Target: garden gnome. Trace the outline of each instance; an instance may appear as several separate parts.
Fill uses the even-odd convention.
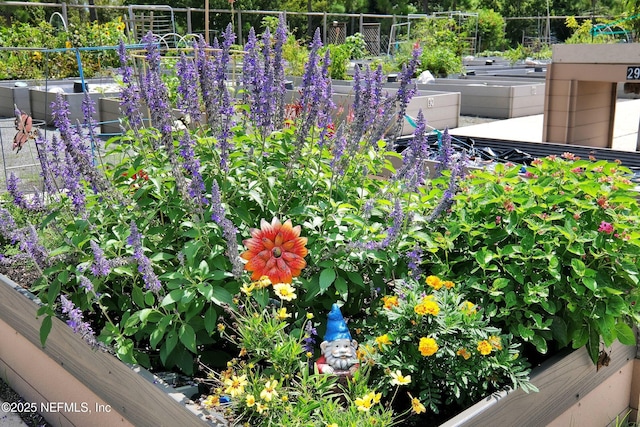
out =
[[[339,307],[334,303],[328,317],[327,327],[324,341],[320,344],[322,355],[317,361],[318,371],[325,374],[348,375],[353,374],[358,367],[358,361],[356,351],[358,343],[352,339]]]

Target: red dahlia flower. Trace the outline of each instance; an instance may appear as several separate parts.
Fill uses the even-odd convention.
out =
[[[251,229],[251,238],[242,242],[249,249],[241,254],[242,258],[248,261],[245,265],[245,270],[253,272],[250,280],[257,280],[264,276],[268,276],[272,283],[291,283],[293,277],[299,276],[301,271],[306,265],[304,258],[308,252],[305,246],[307,242],[307,237],[300,237],[301,229],[300,225],[293,227],[290,219],[283,224],[275,217],[270,224],[262,218],[261,223],[261,229]]]

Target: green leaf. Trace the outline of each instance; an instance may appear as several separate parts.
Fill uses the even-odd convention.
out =
[[[134,345],[132,339],[125,339],[124,342],[118,342],[116,349],[116,353],[119,359],[126,363],[136,364],[137,361],[133,355],[133,351]]]
[[[48,315],[43,320],[40,327],[40,339],[41,345],[44,349],[46,341],[50,332],[52,328],[52,316]]]
[[[340,296],[343,300],[347,300],[348,294],[348,286],[346,281],[343,277],[339,276],[338,276],[335,281],[334,287],[335,285],[336,290],[340,295]]]
[[[334,281],[336,278],[336,271],[330,268],[326,268],[320,273],[319,282],[321,292],[325,292]]]
[[[577,258],[572,258],[571,261],[571,266],[573,270],[579,277],[583,277],[585,273],[586,267],[584,263],[584,262]]]
[[[521,337],[525,340],[530,340],[534,335],[534,331],[531,329],[519,323],[518,328],[518,332]]]
[[[569,340],[566,322],[560,317],[555,316],[552,323],[550,328],[552,333],[553,339],[557,341],[561,348],[569,344]]]
[[[636,343],[635,335],[631,327],[630,327],[625,323],[619,320],[615,327],[616,334],[618,339],[622,344],[630,346],[635,345]]]
[[[196,337],[194,329],[188,324],[182,324],[179,330],[179,338],[181,343],[189,350],[193,353],[197,353],[196,341]]]
[[[230,305],[234,305],[233,302],[233,298],[232,294],[223,287],[217,286],[218,287],[213,287],[211,300],[216,304],[220,306]]]
[[[586,326],[582,328],[576,329],[572,335],[572,348],[577,349],[583,346],[588,342],[589,338],[589,333]]]
[[[583,276],[582,281],[585,286],[586,287],[593,292],[595,292],[597,288],[597,284],[595,279],[591,277],[584,277]]]
[[[164,252],[159,252],[154,254],[150,257],[149,258],[151,261],[156,262],[164,260],[170,260],[175,258],[176,257],[172,254]]]
[[[132,299],[135,304],[139,307],[142,308],[146,307],[144,296],[142,289],[138,286],[134,286],[132,290]]]
[[[204,316],[204,322],[205,330],[210,334],[216,329],[217,321],[217,314],[216,310],[212,307],[209,307]]]
[[[535,346],[537,351],[542,354],[546,354],[548,350],[547,343],[545,339],[541,336],[539,335],[535,335],[530,339],[531,343]]]
[[[175,289],[165,296],[162,301],[160,305],[160,307],[162,307],[181,301],[184,295],[184,290],[182,289]]]
[[[171,353],[174,349],[177,344],[178,340],[178,335],[177,335],[175,330],[173,329],[168,332],[168,333],[166,337],[165,343],[167,351],[167,355]]]

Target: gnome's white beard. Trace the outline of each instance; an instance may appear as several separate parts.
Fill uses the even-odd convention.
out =
[[[338,357],[330,355],[325,356],[327,364],[336,370],[346,371],[352,366],[358,363],[356,358],[352,357],[346,357],[344,356]]]

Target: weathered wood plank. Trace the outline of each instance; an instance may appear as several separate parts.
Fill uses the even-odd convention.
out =
[[[609,366],[603,367],[598,371],[589,358],[585,348],[574,351],[563,357],[555,357],[534,370],[531,379],[532,383],[539,388],[539,392],[526,394],[520,390],[508,393],[503,392],[487,398],[445,423],[440,427],[458,427],[467,426],[480,427],[533,425],[545,426],[557,418],[611,375],[614,374],[631,360],[635,358],[636,346],[625,346],[617,342],[611,348],[611,361]]]
[[[42,351],[73,376],[93,390],[96,395],[136,426],[188,426],[211,425],[198,417],[184,406],[170,397],[159,385],[153,384],[136,373],[128,366],[109,354],[93,350],[63,322],[54,318],[53,326],[45,347]],[[40,348],[39,330],[41,321],[35,315],[39,305],[16,290],[17,285],[4,276],[0,275],[0,318],[35,346]]]

